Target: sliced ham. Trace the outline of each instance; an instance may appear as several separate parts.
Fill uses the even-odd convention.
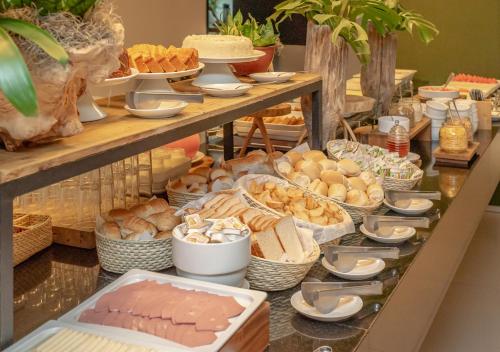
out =
[[[195,347],[212,344],[217,338],[214,332],[208,331],[197,331],[193,325],[189,325],[189,327],[184,333],[181,339],[180,343],[188,347]]]
[[[115,326],[112,324],[115,324],[115,319],[119,318],[120,313],[118,312],[109,312],[105,317],[102,322],[102,325],[111,326]]]
[[[230,318],[235,317],[241,314],[245,309],[246,308],[242,306],[233,298],[235,297],[227,296],[215,296],[218,303],[226,316],[226,317]]]
[[[122,318],[122,323],[121,327],[127,329],[132,330],[133,328],[133,321],[135,317],[130,314],[126,313],[122,313],[124,314],[123,320]]]
[[[225,314],[217,304],[205,310],[197,319],[196,322],[196,330],[201,331],[222,331],[228,328],[230,324]]]
[[[109,306],[110,302],[114,299],[114,292],[110,292],[102,295],[96,303],[95,308],[94,308],[96,312],[109,311]]]
[[[109,311],[105,311],[97,312],[93,309],[88,309],[84,311],[83,311],[80,316],[78,320],[80,322],[92,324],[97,324],[101,325],[104,319],[107,315]]]
[[[155,318],[149,320],[146,325],[146,333],[153,335],[155,335],[156,330],[156,326],[161,322],[161,319],[157,318]]]
[[[180,343],[181,343],[182,340],[184,335],[188,332],[189,329],[194,329],[194,325],[192,324],[174,324],[175,330],[174,329],[173,341]]]
[[[185,296],[185,297],[174,309],[172,313],[172,319],[173,323],[177,324],[186,323],[192,324],[196,323],[198,318],[207,308],[212,306],[215,302],[213,299],[214,296],[210,294],[201,292],[197,292],[195,293],[191,293]]]

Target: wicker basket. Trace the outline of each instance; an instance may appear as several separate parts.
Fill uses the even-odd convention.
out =
[[[168,183],[166,187],[167,197],[168,195],[168,201],[171,206],[173,206],[181,208],[191,201],[194,201],[199,199],[206,195],[206,194],[191,193],[179,192],[170,188],[170,183]]]
[[[102,268],[108,271],[116,273],[124,273],[132,269],[140,269],[152,271],[158,271],[169,268],[173,266],[172,255],[172,238],[142,241],[138,240],[121,240],[111,239],[101,234],[96,231],[96,245],[99,261]]]
[[[318,244],[314,241],[314,246],[313,253],[311,254],[306,262],[297,264],[295,263],[285,263],[276,261],[268,260],[254,256],[252,256],[247,272],[246,278],[247,278],[250,284],[251,288],[267,291],[281,291],[298,285],[305,277],[311,268],[318,259],[320,255],[320,249]]]
[[[14,214],[13,231],[13,264],[14,266],[26,260],[35,254],[48,247],[52,244],[53,240],[52,226],[50,217],[45,215],[23,214]]]
[[[411,167],[413,170],[413,175],[418,175],[408,179],[404,179],[392,177],[387,176],[382,178],[382,186],[384,190],[410,190],[414,188],[417,184],[417,183],[421,181],[423,177],[423,172],[417,173],[418,170],[420,170],[418,166],[413,163]],[[333,152],[334,146],[339,143],[346,143],[342,140],[334,140],[327,143],[327,149],[328,157],[333,160],[337,161],[339,160]],[[361,144],[355,142],[348,142],[354,147]]]

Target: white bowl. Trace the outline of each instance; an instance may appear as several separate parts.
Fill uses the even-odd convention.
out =
[[[402,208],[398,207],[393,204],[389,203],[385,198],[384,200],[384,204],[390,209],[400,214],[407,215],[419,215],[423,214],[433,207],[433,203],[431,200],[425,199],[419,199],[420,204],[413,206],[413,205],[407,208]]]
[[[214,244],[200,244],[187,242],[182,239],[181,227],[186,224],[182,224],[177,226],[174,230],[172,238],[172,250],[173,262],[177,270],[179,276],[238,287],[242,286],[251,257],[250,236],[248,235],[236,241]]]
[[[203,92],[212,96],[219,97],[234,97],[243,95],[253,87],[251,84],[243,83],[222,83],[218,84],[211,84],[201,85],[200,87]]]
[[[439,131],[441,127],[432,127],[432,133],[431,131],[432,136],[432,140],[435,141],[439,140]]]
[[[443,103],[435,101],[428,101],[426,104],[426,114],[438,117],[436,116],[446,116],[446,113],[448,109],[447,105]]]
[[[431,101],[434,101],[446,104],[447,106],[449,102],[453,100],[452,98],[440,97],[435,97],[431,99],[433,100]]]
[[[403,127],[408,131],[410,131],[410,122],[408,118],[407,117],[399,116],[383,116],[378,118],[378,130],[383,133],[388,133],[393,126],[394,126],[396,121],[399,121],[399,125]]]

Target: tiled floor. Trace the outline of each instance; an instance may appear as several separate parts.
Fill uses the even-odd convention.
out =
[[[500,292],[500,210],[491,208],[486,213],[473,239],[442,304],[420,352],[493,352],[500,351],[500,306],[499,302]]]

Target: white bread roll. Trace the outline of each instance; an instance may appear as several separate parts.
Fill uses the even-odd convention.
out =
[[[352,177],[347,179],[348,184],[350,188],[351,189],[355,189],[359,190],[363,192],[366,192],[367,188],[367,186],[365,182],[359,177]]]
[[[219,191],[231,189],[233,187],[234,183],[233,179],[227,176],[222,176],[213,181],[210,186],[210,192],[219,192]]]
[[[384,191],[382,187],[377,183],[375,183],[367,187],[367,193],[369,200],[373,203],[377,203],[381,202],[384,198]]]
[[[317,194],[324,195],[322,196],[327,196],[328,192],[328,185],[324,182],[319,179],[316,179],[308,186],[308,190]]]
[[[311,182],[311,181],[308,176],[300,172],[295,172],[290,175],[290,180],[302,187],[306,187],[307,188]]]
[[[290,151],[286,153],[284,155],[289,161],[292,166],[296,166],[295,165],[298,161],[302,160],[302,154],[298,152],[294,151]]]
[[[346,203],[353,204],[351,205],[365,206],[369,204],[369,201],[367,195],[363,192],[356,189],[354,189],[347,192],[346,201]]]
[[[210,179],[213,181],[220,177],[224,176],[228,176],[228,174],[226,170],[221,168],[213,168],[210,174]]]
[[[372,172],[368,171],[362,171],[359,176],[365,183],[368,186],[377,182],[376,179],[376,177]]]
[[[188,174],[188,175],[181,176],[181,181],[184,185],[189,186],[196,183],[200,184],[207,183],[208,179],[205,177],[197,175],[192,174]]]
[[[146,220],[156,226],[159,231],[171,231],[174,227],[178,225],[182,222],[180,217],[174,215],[168,212],[163,212],[161,213],[154,214],[147,218]]]
[[[280,173],[284,175],[286,175],[290,174],[293,170],[292,164],[287,161],[281,161],[277,163],[277,168]]]
[[[337,162],[337,170],[341,173],[346,176],[352,177],[353,176],[358,176],[361,172],[361,170],[358,164],[352,160],[348,159],[344,159]]]
[[[296,171],[300,171],[302,167],[302,166],[305,162],[306,161],[302,159],[298,161],[294,164],[293,164],[295,172]]]
[[[315,180],[320,178],[321,171],[319,167],[318,163],[315,162],[311,160],[305,160],[301,165],[298,171],[302,172],[303,173],[308,176],[311,181]]]
[[[332,170],[325,170],[320,173],[320,177],[322,181],[326,183],[329,186],[333,184],[344,184],[345,182],[345,178],[340,172]]]
[[[337,165],[336,161],[328,159],[323,159],[325,160],[320,160],[318,163],[322,171],[327,170],[337,170]]]
[[[327,159],[327,158],[323,152],[318,150],[311,150],[303,153],[302,158],[305,160],[310,160],[316,162],[320,162],[318,161],[323,160]]]
[[[342,202],[345,202],[347,194],[347,188],[342,184],[337,183],[330,185],[330,186],[328,190],[328,197],[330,197]]]

